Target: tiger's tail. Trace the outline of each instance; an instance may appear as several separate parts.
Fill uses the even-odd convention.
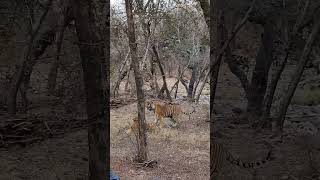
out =
[[[252,162],[245,162],[239,159],[234,158],[230,152],[226,151],[226,160],[230,162],[230,163],[238,166],[242,168],[253,168],[258,167],[262,165],[267,163],[268,162],[273,160],[272,156],[271,158],[273,148],[272,150],[272,147],[268,152],[266,157],[260,160],[259,160]]]
[[[195,107],[193,106],[191,107],[193,108],[192,112],[186,112],[182,111],[182,113],[186,115],[190,115],[194,113],[195,111],[196,113]]]
[[[192,112],[186,112],[182,111],[182,113],[188,116],[189,116],[189,121],[190,119],[191,113],[192,115],[195,111],[196,112],[195,108],[196,107],[192,106],[193,109]]]

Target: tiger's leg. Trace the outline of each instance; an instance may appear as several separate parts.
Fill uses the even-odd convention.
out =
[[[163,124],[162,121],[163,123],[163,119],[160,114],[158,117],[157,115],[156,122],[156,127],[157,125],[158,129],[163,128]]]
[[[171,118],[171,120],[174,124],[173,123],[173,127],[177,127],[178,124],[177,120],[178,116],[177,115],[173,115]]]
[[[164,118],[162,117],[160,117],[160,128],[163,128],[164,126]]]
[[[157,115],[155,115],[155,125],[158,126],[159,120],[159,116]]]

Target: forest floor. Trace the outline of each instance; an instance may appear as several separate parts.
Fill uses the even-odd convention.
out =
[[[160,132],[148,133],[147,139],[148,145],[148,159],[157,161],[157,165],[152,168],[137,168],[131,159],[136,155],[135,136],[129,136],[124,132],[129,128],[129,124],[137,114],[137,108],[136,103],[112,110],[111,111],[111,166],[114,172],[119,175],[122,179],[143,180],[170,179],[209,179],[209,124],[207,121],[209,118],[209,102],[208,93],[209,87],[206,87],[203,93],[207,99],[201,99],[200,104],[191,104],[185,101],[180,104],[185,112],[191,112],[194,105],[195,111],[191,116],[190,121],[188,116],[182,114],[179,118],[179,125],[174,128],[162,128]],[[146,122],[154,122],[155,118],[154,113],[146,110]],[[175,80],[174,78],[168,78],[169,88],[173,85]],[[184,89],[180,88],[178,96],[185,94]]]
[[[320,159],[320,137],[319,133],[320,125],[320,106],[311,106],[294,104],[289,107],[287,120],[285,126],[285,134],[282,144],[270,138],[271,132],[264,132],[257,134],[246,124],[242,124],[237,116],[231,110],[236,107],[244,109],[245,105],[244,100],[238,97],[243,97],[243,92],[237,80],[227,70],[222,69],[216,97],[215,109],[217,118],[215,122],[215,139],[220,142],[236,157],[250,161],[264,157],[267,151],[266,145],[261,144],[262,140],[273,141],[275,159],[262,167],[254,170],[245,170],[225,163],[222,172],[221,179],[226,180],[239,179],[294,180],[319,179]],[[137,113],[135,103],[131,103],[111,109],[111,162],[112,170],[123,179],[135,180],[144,179],[208,179],[209,175],[209,125],[207,121],[209,117],[208,87],[206,87],[203,100],[198,105],[182,102],[182,107],[188,111],[192,106],[196,106],[196,111],[189,120],[187,116],[181,115],[180,126],[173,128],[165,128],[158,133],[148,133],[148,154],[150,160],[155,160],[159,163],[154,168],[137,168],[131,161],[135,150],[134,137],[128,137],[124,132],[132,119]],[[88,160],[87,129],[83,127],[64,134],[43,140],[24,147],[18,146],[12,146],[5,148],[0,148],[0,180],[38,179],[67,180],[75,179],[79,180],[86,179],[88,172]],[[52,106],[44,105],[49,102],[44,99],[40,101],[34,97],[32,101],[35,108],[30,113],[41,113],[51,118]],[[154,115],[146,110],[146,118],[148,122],[154,120]],[[59,108],[54,110],[56,116],[63,116],[63,113],[59,114]],[[169,86],[173,83],[174,79],[170,79]],[[181,95],[186,93],[181,87]],[[310,159],[308,152],[313,152]]]
[[[219,179],[224,180],[312,180],[320,180],[320,174],[320,105],[310,105],[310,101],[318,98],[313,91],[308,90],[308,86],[318,86],[320,78],[311,80],[318,83],[300,83],[290,106],[289,106],[284,127],[284,136],[281,143],[278,137],[274,137],[274,132],[269,130],[262,131],[261,133],[256,133],[248,124],[242,123],[241,118],[231,110],[235,108],[239,108],[245,111],[246,104],[244,98],[244,92],[239,82],[234,76],[229,74],[229,71],[224,65],[221,71],[215,100],[214,109],[216,118],[214,125],[214,137],[216,141],[223,144],[226,149],[235,157],[247,162],[253,162],[266,157],[269,148],[261,141],[268,141],[273,147],[273,160],[264,165],[259,168],[253,169],[245,169],[233,166],[228,163],[223,164],[222,172]],[[290,68],[284,72],[284,77],[280,81],[280,92],[278,88],[275,98],[275,104],[277,105],[281,96],[282,91],[286,86],[290,77]],[[310,81],[307,77],[316,77],[305,73],[303,78],[303,82]],[[276,111],[276,107],[272,111]]]
[[[134,155],[134,137],[127,136],[125,132],[129,126],[132,119],[137,113],[136,108],[136,103],[132,102],[126,103],[122,106],[112,106],[111,113],[111,164],[113,171],[123,179],[199,179],[209,179],[209,124],[207,121],[209,117],[209,98],[207,97],[209,89],[207,85],[202,93],[206,95],[200,100],[205,103],[191,104],[182,101],[183,110],[187,112],[192,110],[194,105],[196,112],[192,114],[190,120],[188,116],[183,115],[179,118],[180,122],[179,126],[174,128],[165,128],[156,134],[148,134],[148,148],[150,160],[155,160],[159,163],[153,168],[140,169],[135,167],[130,160]],[[0,148],[0,180],[39,179],[66,180],[74,179],[79,180],[86,179],[88,174],[88,160],[87,129],[84,127],[71,130],[73,132],[66,133],[24,146],[16,145],[12,145],[6,148]],[[29,111],[28,114],[37,114],[40,118],[48,119],[54,115],[56,117],[64,115],[63,110],[56,104],[55,100],[44,97],[32,99],[32,104],[35,108]],[[150,112],[146,110],[146,118],[148,122],[154,121],[154,115]],[[185,94],[184,90],[181,87],[178,95]],[[169,85],[174,83],[175,79],[168,79]],[[78,118],[82,118],[83,114],[77,114]],[[0,120],[8,116],[0,116]]]

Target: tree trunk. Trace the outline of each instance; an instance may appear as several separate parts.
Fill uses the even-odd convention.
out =
[[[151,89],[153,90],[153,94],[157,95],[159,93],[160,89],[158,84],[157,79],[155,68],[154,60],[153,59],[153,55],[150,59],[150,63],[151,79]]]
[[[136,87],[137,92],[138,104],[138,133],[137,137],[138,145],[137,143],[138,149],[138,153],[136,159],[136,161],[141,162],[143,162],[147,160],[147,140],[145,132],[145,104],[143,88],[143,80],[141,75],[139,71],[139,62],[137,56],[137,47],[135,33],[135,29],[134,27],[132,0],[125,0],[126,11],[127,15],[128,31],[129,44],[131,53],[132,65],[134,71]]]
[[[247,108],[247,112],[249,113],[249,117],[253,120],[262,115],[263,102],[267,86],[268,80],[268,76],[269,70],[273,61],[273,42],[275,33],[274,26],[274,21],[268,19],[264,25],[264,33],[262,39],[261,45],[258,52],[256,59],[256,63],[255,68],[252,75],[251,86],[250,84],[249,94],[247,94],[248,101]]]
[[[256,1],[257,0],[252,0],[250,7],[241,21],[236,25],[229,38],[224,42],[222,47],[215,54],[215,50],[214,48],[217,43],[216,42],[216,38],[213,38],[214,33],[215,34],[217,35],[219,33],[215,33],[215,32],[215,28],[210,28],[210,72],[210,93],[210,104],[212,105],[214,102],[215,88],[216,87],[211,85],[214,83],[214,75],[215,75],[213,71],[215,66],[220,63],[222,57],[224,52],[228,47],[231,42],[239,31],[247,21],[250,13],[251,13]],[[219,4],[223,1],[218,0],[214,2],[216,6],[210,6],[210,13],[212,14],[217,13],[218,10],[222,11],[223,7]],[[210,27],[217,27],[214,22],[214,16],[210,16]],[[214,106],[210,106],[210,115],[213,115],[213,107]],[[220,20],[217,18],[216,18],[216,19]]]
[[[134,63],[131,63],[131,70],[129,71],[130,75],[128,78],[130,86],[130,93],[133,97],[136,93],[136,88],[135,81],[135,77],[134,68],[133,70]],[[132,60],[131,62],[133,62]]]
[[[193,92],[192,99],[193,97],[196,102],[197,102],[196,99],[196,95],[197,89],[202,79],[205,78],[206,73],[205,72],[208,68],[208,67],[207,63],[205,63],[203,68],[199,74],[199,75],[195,84],[195,86]]]
[[[161,89],[160,90],[158,97],[162,97],[162,95],[165,91],[167,95],[167,97],[171,102],[172,100],[172,99],[169,91],[167,85],[166,81],[166,77],[162,66],[160,60],[158,53],[155,46],[153,44],[152,48],[155,56],[155,58],[158,64],[162,77],[163,81],[163,85]]]
[[[285,69],[290,52],[292,44],[292,40],[290,39],[295,38],[295,37],[297,33],[298,29],[303,21],[305,16],[306,16],[307,10],[309,6],[310,0],[308,0],[305,4],[304,8],[301,13],[301,14],[294,25],[292,33],[289,34],[288,25],[288,18],[286,14],[282,16],[281,20],[282,26],[282,38],[285,43],[286,41],[286,44],[284,48],[285,54],[284,59],[282,60],[280,65],[273,75],[269,85],[267,89],[266,94],[264,100],[263,113],[260,121],[261,123],[261,127],[271,127],[271,122],[266,120],[268,120],[269,119],[274,96],[278,82],[284,69]]]
[[[24,86],[21,90],[22,98],[26,100],[26,96],[28,85],[30,78],[31,77],[27,77],[31,72],[35,59],[39,58],[42,54],[48,45],[52,43],[53,42],[44,42],[44,40],[41,41],[41,39],[45,37],[49,33],[47,32],[46,32],[41,35],[40,36],[40,40],[35,43],[35,47],[41,47],[39,48],[33,48],[34,46],[34,42],[45,19],[46,18],[50,8],[52,4],[52,0],[50,0],[48,3],[44,13],[42,15],[40,19],[38,24],[31,33],[30,38],[28,44],[25,48],[24,50],[24,54],[21,61],[21,65],[18,67],[16,75],[12,80],[11,85],[10,83],[8,102],[8,111],[11,115],[16,113],[16,99],[18,90],[20,87],[22,82],[24,82]],[[53,21],[50,27],[53,28],[55,27],[55,21]]]
[[[188,99],[191,101],[192,101],[193,97],[193,95],[194,85],[197,77],[195,76],[197,76],[198,66],[196,62],[192,69],[192,73],[189,83],[187,94]]]
[[[56,37],[57,41],[56,48],[56,58],[52,63],[49,73],[48,78],[48,94],[49,94],[53,95],[55,90],[57,77],[58,73],[58,71],[60,59],[61,46],[62,46],[63,39],[65,28],[66,27],[62,24],[63,25],[58,25],[62,27],[60,27]]]
[[[119,93],[119,89],[121,82],[126,75],[126,73],[130,73],[126,71],[124,71],[126,65],[129,58],[128,57],[130,52],[129,50],[125,58],[125,59],[122,64],[118,72],[118,76],[115,84],[114,85],[113,92],[113,96],[116,97]]]
[[[209,69],[206,74],[204,78],[204,80],[201,86],[200,87],[199,91],[196,97],[195,98],[195,102],[199,102],[200,97],[202,92],[204,88],[206,83],[207,83],[207,80],[209,76],[211,73],[210,69]]]
[[[285,48],[279,48],[279,47],[276,49],[284,50],[285,54],[284,58],[281,62],[280,65],[271,76],[271,80],[267,88],[263,103],[263,110],[260,122],[260,127],[272,127],[271,122],[272,121],[268,121],[269,117],[270,117],[271,109],[275,92],[280,78],[283,71],[286,65],[288,59],[290,48],[288,43]],[[288,40],[288,25],[287,18],[283,16],[282,21],[283,26],[282,31],[282,38],[285,42],[289,43]]]
[[[241,84],[245,92],[246,97],[248,97],[250,93],[250,82],[248,80],[246,73],[241,69],[237,63],[233,58],[231,52],[231,47],[229,47],[226,49],[226,53],[225,62],[227,63],[230,70],[240,81]]]
[[[85,87],[88,122],[89,165],[89,180],[103,180],[108,177],[109,163],[107,160],[107,136],[110,132],[107,126],[110,120],[108,118],[106,110],[106,104],[104,94],[102,74],[102,63],[101,59],[105,59],[104,44],[101,39],[98,28],[96,25],[96,15],[94,10],[93,1],[84,0],[74,1],[74,13],[76,29],[79,42],[79,47],[83,70],[83,75]]]
[[[206,23],[209,28],[210,26],[209,27],[210,22],[210,18],[209,14],[210,16],[209,9],[210,11],[209,7],[210,8],[208,1],[209,0],[198,0],[199,4],[200,2],[201,9],[202,9],[205,20]]]
[[[302,53],[300,57],[298,65],[297,65],[287,90],[285,92],[284,90],[284,95],[281,102],[279,110],[279,113],[277,121],[277,125],[279,129],[280,132],[282,132],[287,109],[290,103],[295,91],[298,84],[302,75],[310,53],[313,44],[316,38],[319,33],[320,25],[320,21],[314,19],[314,23],[315,23],[311,33],[308,38]],[[316,17],[318,16],[313,16]]]
[[[216,41],[217,42],[210,42],[210,46],[215,45],[216,49],[219,49],[223,47],[223,43],[225,42],[227,33],[226,30],[225,26],[224,15],[223,10],[219,10],[218,7],[216,10],[218,11],[216,15],[217,19],[216,24],[217,25],[212,28],[216,28],[215,32],[217,32],[215,37]],[[212,103],[213,104],[216,92],[216,88],[218,83],[218,78],[220,67],[221,62],[222,60],[222,56],[221,56],[216,59],[217,63],[213,66],[211,72],[210,85],[210,103]]]
[[[125,92],[129,92],[130,79],[131,73],[131,64],[132,60],[130,60],[130,63],[127,70],[127,79],[125,85]]]

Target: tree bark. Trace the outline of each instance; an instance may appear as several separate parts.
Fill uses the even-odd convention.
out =
[[[313,44],[316,38],[319,34],[320,25],[320,21],[314,19],[314,23],[315,23],[311,33],[308,38],[305,45],[302,53],[300,57],[298,65],[297,65],[289,85],[286,91],[284,91],[284,95],[281,102],[279,110],[279,113],[277,121],[277,128],[278,126],[280,132],[284,131],[283,130],[283,126],[287,110],[295,91],[298,84],[302,75],[310,53]],[[319,13],[316,14],[319,15]]]
[[[192,101],[193,97],[193,93],[195,82],[197,77],[198,65],[196,62],[192,69],[192,73],[189,83],[188,87],[187,96],[190,101]]]
[[[219,10],[216,6],[216,11],[215,17],[217,18],[216,23],[216,25],[212,28],[216,28],[217,29],[213,31],[216,32],[215,38],[216,42],[213,42],[213,39],[210,43],[211,46],[214,45],[215,49],[219,49],[223,47],[223,43],[225,42],[227,33],[225,27],[224,14],[223,10]],[[215,98],[217,83],[218,85],[218,78],[220,67],[221,62],[222,60],[222,56],[221,56],[216,59],[216,63],[211,67],[212,69],[210,81],[210,103],[213,103]]]
[[[47,46],[48,42],[44,42],[40,39],[44,36],[46,37],[47,32],[44,33],[38,41],[36,47],[41,47],[37,49],[33,48],[35,39],[39,32],[40,28],[42,25],[49,11],[52,6],[52,0],[50,0],[47,5],[45,10],[40,19],[38,25],[31,29],[34,29],[31,33],[28,44],[25,48],[24,50],[24,54],[21,61],[21,65],[18,67],[16,75],[13,79],[10,85],[8,97],[8,111],[11,115],[16,113],[16,103],[17,93],[20,87],[22,82],[24,82],[24,87],[21,88],[23,98],[26,98],[26,94],[28,86],[28,82],[30,78],[31,77],[25,77],[29,75],[34,62],[33,58],[37,58],[42,54],[44,50]]]
[[[136,91],[135,78],[135,74],[133,68],[135,61],[134,63],[131,59],[130,70],[129,72],[130,76],[128,78],[130,86],[130,93],[133,97],[135,95],[137,90]]]
[[[201,9],[202,9],[205,20],[206,23],[209,28],[210,21],[210,17],[209,14],[210,16],[209,9],[210,11],[209,7],[210,9],[209,5],[208,0],[198,0],[199,4],[200,2]]]
[[[113,92],[113,96],[115,97],[119,94],[119,90],[120,84],[123,79],[126,75],[126,73],[130,73],[126,71],[124,71],[126,65],[129,58],[128,57],[130,52],[129,50],[125,58],[125,59],[122,64],[118,72],[118,77],[115,84],[114,85]]]
[[[196,97],[195,98],[195,102],[199,102],[200,97],[205,85],[207,82],[207,80],[211,72],[209,69],[205,75],[204,80],[201,86],[200,87],[199,91]]]
[[[271,122],[266,120],[268,120],[269,119],[274,96],[276,89],[277,86],[282,73],[285,68],[290,52],[292,44],[292,39],[296,36],[298,29],[301,25],[306,15],[310,2],[310,0],[308,0],[305,4],[304,8],[302,11],[293,28],[292,33],[289,33],[288,26],[288,19],[287,14],[283,14],[281,19],[282,23],[282,38],[285,43],[286,43],[284,48],[285,54],[284,58],[281,62],[279,67],[273,75],[269,85],[266,92],[265,98],[264,98],[262,118],[260,121],[261,122],[260,126],[263,127],[271,127]]]
[[[197,103],[196,94],[197,90],[201,81],[205,76],[205,73],[208,68],[208,64],[206,63],[205,63],[201,71],[202,72],[200,72],[194,87],[192,98],[194,98],[194,99]]]
[[[102,61],[105,57],[104,47],[105,43],[100,36],[98,27],[96,25],[96,15],[94,9],[93,1],[89,0],[78,0],[73,2],[74,8],[74,13],[76,29],[79,42],[80,54],[82,63],[84,83],[85,84],[86,100],[88,120],[88,133],[89,155],[89,180],[103,180],[108,177],[109,163],[107,160],[108,147],[107,146],[107,136],[110,132],[107,126],[110,120],[108,118],[106,110],[106,97],[104,97],[102,70],[103,65]]]
[[[145,104],[143,88],[143,80],[141,75],[139,71],[139,62],[137,56],[137,47],[135,33],[133,14],[132,0],[125,0],[125,2],[127,17],[128,29],[129,45],[131,53],[132,65],[134,71],[136,87],[137,92],[138,104],[138,135],[136,136],[138,143],[137,145],[138,149],[138,153],[135,159],[135,160],[139,162],[143,162],[147,160],[147,140],[145,132],[146,128],[145,121]]]
[[[230,70],[240,81],[241,84],[245,91],[246,96],[247,98],[250,93],[250,83],[247,78],[247,76],[243,70],[241,69],[233,58],[231,53],[231,49],[229,46],[226,50],[226,54],[225,61],[227,63]]]
[[[268,80],[268,76],[269,70],[273,61],[273,42],[275,34],[274,25],[274,20],[266,20],[266,22],[264,25],[264,31],[261,44],[256,59],[256,63],[255,68],[253,72],[252,77],[249,93],[247,96],[248,100],[247,111],[249,113],[249,117],[253,119],[262,115],[263,102],[267,86]]]
[[[53,95],[55,90],[57,77],[58,73],[59,64],[60,60],[60,55],[63,39],[65,28],[64,24],[62,24],[58,31],[57,33],[56,40],[57,38],[56,51],[56,57],[54,61],[53,61],[49,72],[48,79],[48,94]]]
[[[162,77],[163,81],[163,85],[159,92],[158,97],[162,97],[162,95],[165,91],[167,95],[167,97],[171,102],[172,100],[172,99],[169,91],[167,86],[165,73],[163,68],[161,64],[159,56],[155,46],[152,46],[153,52],[155,56],[155,58],[159,67]]]
[[[151,88],[156,96],[159,93],[160,89],[158,84],[157,79],[155,68],[154,60],[153,59],[153,55],[150,59],[150,63],[151,79]]]

